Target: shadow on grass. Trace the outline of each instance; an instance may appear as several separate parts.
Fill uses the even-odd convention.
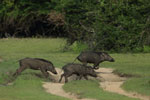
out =
[[[140,78],[141,76],[136,74],[132,74],[122,73],[117,70],[114,70],[113,73],[119,75],[120,77],[124,77],[131,78],[131,77]]]
[[[43,76],[43,74],[35,72],[31,72],[21,73],[20,75],[14,76],[13,77],[14,72],[10,71],[3,73],[1,75],[3,81],[1,83],[0,81],[0,86],[6,86],[13,85],[13,82],[19,77],[21,77],[26,80],[30,80],[32,78],[36,77],[42,80],[47,81],[51,81],[50,77],[46,78]]]

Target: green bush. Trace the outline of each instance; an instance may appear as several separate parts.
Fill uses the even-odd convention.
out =
[[[45,1],[39,0],[4,0],[6,1],[1,1],[0,6],[0,22],[2,23],[0,26],[0,37],[40,37],[46,37],[50,36],[61,37],[66,37],[68,41],[68,46],[72,45],[75,41],[80,42],[87,44],[89,50],[100,50],[104,51],[104,50],[116,52],[137,52],[141,51],[144,52],[144,46],[150,46],[150,29],[149,31],[150,23],[150,4],[149,0],[118,0],[120,1],[112,0],[54,0],[43,0]],[[141,48],[139,49],[136,48]]]
[[[89,49],[88,48],[87,44],[80,42],[74,42],[74,43],[71,47],[72,51],[79,53],[82,51]]]

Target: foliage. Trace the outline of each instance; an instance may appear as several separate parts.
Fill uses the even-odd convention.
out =
[[[70,47],[73,52],[79,53],[88,49],[88,45],[84,43],[78,42],[74,42]]]
[[[143,46],[150,46],[150,15],[150,4],[149,0],[118,0],[120,1],[112,0],[42,0],[44,1],[38,0],[3,0],[0,4],[0,22],[3,24],[0,24],[0,37],[46,37],[50,36],[61,37],[67,37],[67,44],[65,48],[66,49],[76,41],[82,44],[88,44],[88,50],[96,50],[118,52],[126,52],[130,51],[135,52],[140,52],[145,51]],[[150,52],[149,50],[145,52]]]
[[[121,0],[116,2],[110,1],[102,3],[101,1],[101,3],[98,22],[96,22],[96,33],[97,31],[96,38],[97,48],[106,50],[123,51],[132,51],[137,47],[142,47],[142,49],[144,45],[150,45],[148,42],[149,41],[149,37],[145,37],[146,34],[150,34],[149,33],[146,28],[148,24],[149,27],[149,12],[146,11],[146,9],[150,9],[150,4],[147,3],[146,0],[141,0],[123,1]],[[143,41],[144,41],[146,42],[142,42]]]
[[[118,1],[108,0],[103,1],[105,0],[94,1],[90,0],[82,1],[83,0],[77,1],[66,1],[64,0],[63,4],[62,2],[63,7],[59,6],[65,12],[69,29],[72,29],[68,31],[69,36],[68,41],[71,45],[75,40],[84,42],[88,44],[89,49],[94,50],[103,50],[119,52],[135,51],[135,48],[142,48],[141,52],[142,51],[144,50],[144,45],[150,45],[149,42],[149,23],[150,25],[149,17],[150,19],[148,9],[150,10],[150,3],[148,3],[148,0],[138,0],[126,1],[122,0]]]
[[[54,11],[51,11],[53,7],[53,6],[50,1],[51,0],[46,0],[42,1],[38,0],[37,1],[33,0],[27,1],[29,0],[5,0],[7,1],[2,1],[2,5],[1,3],[2,8],[0,11],[0,23],[1,21],[0,30],[0,37],[29,37],[52,36],[57,36],[61,37],[65,35],[65,33],[63,34],[62,35],[59,31],[63,32],[64,16],[61,14]],[[53,21],[54,19],[55,17],[55,21]]]

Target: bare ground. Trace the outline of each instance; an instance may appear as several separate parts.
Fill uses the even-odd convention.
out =
[[[128,80],[126,78],[120,77],[119,76],[114,74],[113,72],[112,74],[113,70],[114,69],[106,68],[100,68],[100,69],[96,71],[100,72],[102,72],[98,75],[104,79],[102,80],[104,81],[100,82],[100,86],[105,90],[111,92],[113,92],[123,95],[134,98],[138,98],[142,100],[150,100],[150,97],[141,95],[137,93],[129,92],[126,91],[121,88],[121,85],[126,81],[124,80]]]
[[[52,80],[57,83],[49,82],[44,82],[43,86],[46,90],[47,92],[52,94],[60,96],[71,99],[72,100],[93,100],[95,99],[91,99],[85,98],[83,99],[82,97],[82,99],[78,96],[74,94],[70,93],[66,93],[63,89],[62,86],[63,88],[64,82],[64,78],[63,78],[61,83],[58,83],[58,82],[60,78],[61,73],[62,73],[61,69],[56,68],[56,69],[58,73],[58,75],[54,75],[53,73],[52,78]],[[74,80],[74,77],[71,77],[69,80],[69,81]]]
[[[121,86],[124,82],[125,82],[126,78],[120,77],[119,76],[114,74],[113,71],[113,69],[109,68],[98,68],[100,69],[96,70],[98,74],[98,78],[96,78],[101,80],[101,82],[99,83],[102,88],[107,91],[112,92],[113,92],[123,95],[134,98],[138,98],[142,100],[150,100],[150,97],[141,95],[136,93],[127,92],[122,89]],[[58,81],[60,77],[61,74],[63,73],[61,69],[57,68],[58,75],[52,75],[51,73],[52,80],[56,83],[50,82],[44,82],[43,86],[46,90],[49,93],[60,96],[72,99],[73,100],[95,100],[93,99],[88,99],[86,98],[82,99],[78,96],[74,94],[70,93],[66,93],[63,89],[62,87],[64,84],[64,80],[63,78],[62,83],[58,83]],[[69,81],[73,80],[76,78],[74,77],[70,77]]]

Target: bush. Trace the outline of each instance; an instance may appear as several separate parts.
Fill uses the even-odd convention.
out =
[[[72,51],[79,53],[82,51],[89,49],[88,48],[87,44],[80,42],[74,42],[72,46],[71,47]]]
[[[60,37],[64,37],[65,35],[65,31],[63,28],[64,24],[64,17],[61,13],[57,13],[57,12],[52,10],[53,6],[50,1],[51,0],[43,0],[45,1],[37,0],[14,0],[16,1],[10,0],[5,0],[7,1],[2,1],[1,7],[3,8],[1,9],[0,10],[0,23],[1,21],[0,29],[0,33],[1,33],[0,37],[36,37],[40,36],[44,37],[49,36]],[[64,34],[60,34],[63,33],[64,33]]]
[[[120,52],[133,52],[144,51],[145,46],[150,46],[150,16],[150,4],[149,0],[118,0],[120,1],[112,0],[43,0],[45,1],[39,0],[3,0],[0,4],[0,22],[3,24],[0,24],[0,37],[7,37],[11,36],[16,37],[31,37],[36,36],[36,37],[40,36],[45,37],[53,36],[58,37],[67,37],[67,45],[65,49],[71,45],[76,41],[80,43],[87,44],[89,50],[96,50]]]

